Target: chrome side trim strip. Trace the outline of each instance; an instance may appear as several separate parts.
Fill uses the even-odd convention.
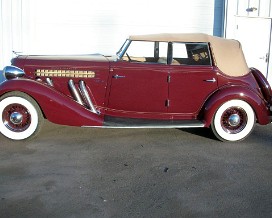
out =
[[[85,82],[81,80],[80,82],[79,80],[79,88],[83,97],[87,104],[87,105],[91,111],[92,112],[96,114],[99,114],[95,107],[94,106],[94,105],[90,97],[86,87]]]
[[[201,128],[206,126],[203,124],[199,124],[197,125],[167,125],[151,126],[130,126],[132,127],[124,126],[82,126],[80,127],[89,128],[94,128],[117,129],[145,129],[143,128],[150,129],[156,129],[165,128],[169,129],[176,128]]]
[[[83,105],[83,102],[77,89],[75,85],[73,80],[71,79],[70,78],[69,82],[68,82],[71,93],[74,98],[79,104]]]

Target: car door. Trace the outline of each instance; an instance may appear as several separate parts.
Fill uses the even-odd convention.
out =
[[[209,47],[207,43],[190,43],[186,44],[182,43],[173,43],[173,59],[170,71],[169,94],[169,104],[168,113],[180,113],[185,115],[191,118],[196,116],[203,105],[205,101],[217,88],[217,75],[212,64],[210,56]]]
[[[159,59],[154,57],[154,42],[140,42],[136,43],[132,42],[130,46],[134,45],[130,50],[129,48],[122,59],[111,64],[111,85],[108,104],[108,108],[120,112],[119,111],[137,113],[167,113],[167,108],[165,105],[168,95],[168,89],[167,78],[169,70],[169,66],[164,62],[158,63]],[[160,53],[165,53],[165,61],[167,54],[167,45],[166,43]]]

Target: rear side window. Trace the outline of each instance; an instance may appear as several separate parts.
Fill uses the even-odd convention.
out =
[[[172,65],[206,65],[211,66],[211,60],[209,48],[208,43],[173,43],[173,54]]]

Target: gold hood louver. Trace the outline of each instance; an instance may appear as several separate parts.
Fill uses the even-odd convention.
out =
[[[51,70],[45,69],[38,69],[35,71],[35,75],[41,77],[64,77],[81,78],[93,78],[95,77],[95,73],[94,71],[78,70],[55,70],[49,69]]]

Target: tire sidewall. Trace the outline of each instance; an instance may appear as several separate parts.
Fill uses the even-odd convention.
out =
[[[0,113],[1,117],[0,124],[0,132],[5,136],[13,140],[22,140],[27,138],[34,134],[37,129],[39,122],[39,118],[38,113],[35,107],[31,102],[26,99],[22,97],[16,96],[11,96],[4,98],[0,103]],[[13,131],[6,127],[4,123],[3,122],[3,117],[2,119],[4,109],[9,105],[14,103],[19,104],[20,104],[26,108],[28,108],[27,109],[31,116],[31,123],[27,129],[21,132],[17,132]]]
[[[251,106],[246,102],[242,100],[231,100],[222,104],[216,112],[213,119],[212,128],[217,137],[221,140],[226,141],[238,141],[242,140],[248,136],[251,132],[252,131],[256,121],[255,114]],[[241,108],[246,112],[247,118],[247,123],[243,130],[242,129],[239,133],[233,134],[227,133],[223,128],[221,124],[221,118],[224,112],[231,107],[236,107]]]

